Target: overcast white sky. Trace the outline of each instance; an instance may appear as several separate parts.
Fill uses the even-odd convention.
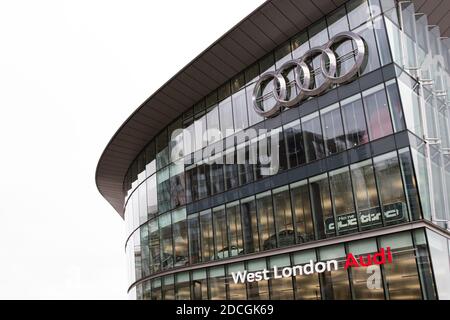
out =
[[[106,144],[125,119],[150,95],[193,58],[264,1],[258,0],[125,1],[101,0],[8,1],[0,0],[0,263],[0,299],[118,299],[127,298],[126,262],[124,252],[124,222],[97,191],[94,179],[96,164]]]

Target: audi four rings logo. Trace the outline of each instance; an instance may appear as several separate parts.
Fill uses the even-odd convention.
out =
[[[352,32],[343,32],[336,35],[327,43],[323,46],[312,48],[299,59],[290,60],[282,65],[278,71],[271,71],[262,75],[256,84],[253,93],[252,100],[254,108],[259,115],[266,117],[272,117],[280,113],[283,107],[292,108],[300,102],[308,97],[320,95],[324,92],[333,84],[340,84],[345,83],[352,79],[357,74],[364,62],[366,50],[365,41],[359,35]],[[339,57],[333,52],[333,48],[346,41],[352,41],[355,45],[355,49],[350,52]],[[355,56],[355,62],[350,69],[343,74],[337,74],[338,68],[338,62],[341,63]],[[308,63],[320,55],[320,67],[312,71]],[[270,108],[264,108],[262,102],[272,96],[276,103]],[[272,79],[273,91],[265,95],[262,95],[265,87]],[[324,81],[319,84],[315,85],[315,78],[318,73],[322,74]],[[291,83],[284,75],[294,69],[294,78]],[[290,98],[290,89],[293,84],[298,91],[293,90],[294,94],[297,92],[296,96]]]

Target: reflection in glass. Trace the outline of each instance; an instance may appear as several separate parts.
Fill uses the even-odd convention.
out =
[[[327,174],[325,174],[309,179],[310,185],[310,190],[312,210],[314,217],[318,239],[321,239],[334,236],[335,235],[334,220],[331,203],[330,192]]]
[[[309,193],[307,181],[305,180],[290,185],[292,206],[294,211],[294,218],[296,233],[296,243],[302,243],[314,240],[314,231]]]
[[[229,252],[227,232],[227,222],[226,218],[225,205],[213,208],[213,216],[215,247],[215,259],[221,259],[229,257]]]
[[[229,300],[245,300],[247,299],[246,288],[246,282],[242,283],[241,282],[235,283],[233,280],[231,273],[234,272],[241,272],[246,269],[245,268],[244,263],[235,263],[237,264],[232,264],[228,266],[228,280],[227,282],[228,284]]]
[[[393,129],[388,105],[387,100],[386,93],[384,88],[384,84],[382,84],[367,90],[363,92],[364,107],[367,117],[367,121],[371,140],[375,140],[382,137],[389,135],[393,133]]]
[[[336,217],[337,229],[338,234],[345,234],[350,232],[354,232],[358,230],[358,220],[355,211],[351,180],[348,167],[347,167],[330,172],[330,182],[332,199],[334,211]]]
[[[350,166],[354,192],[358,214],[358,218],[361,230],[367,230],[381,226],[383,222],[382,215],[382,211],[379,205],[378,196],[374,174],[373,164],[371,160],[367,160]]]
[[[269,291],[268,280],[263,280],[256,282],[248,282],[247,284],[248,296],[248,300],[269,300]],[[266,261],[265,257],[264,259],[251,260],[247,262],[247,271],[252,272],[261,271],[267,268]]]
[[[182,273],[178,273],[176,276],[176,292],[175,296],[176,300],[189,300],[191,299],[190,290],[189,273],[188,272],[184,272]]]
[[[192,280],[191,284],[192,288],[192,295],[193,293],[192,299],[195,300],[207,300],[208,298],[208,287],[206,277],[206,270],[202,269],[198,270],[194,270],[192,273]]]
[[[324,157],[324,147],[323,142],[322,131],[318,111],[301,119],[302,124],[304,143],[307,163]]]
[[[243,246],[242,231],[240,211],[239,203],[237,200],[236,202],[230,203],[226,205],[227,219],[228,231],[229,231],[228,235],[229,247],[229,256],[235,256],[243,253]]]
[[[187,221],[188,225],[188,236],[189,252],[190,264],[194,264],[202,261],[201,257],[200,234],[199,213],[194,214],[190,214]]]
[[[200,219],[201,241],[201,249],[203,261],[208,261],[214,259],[214,249],[213,226],[211,213],[211,210],[206,210],[200,213]]]
[[[334,259],[338,261],[338,269],[336,270],[332,269],[332,271],[326,271],[320,274],[322,281],[321,281],[323,293],[323,299],[328,300],[347,300],[351,299],[349,279],[348,275],[347,270],[344,269],[345,262],[345,258],[346,254],[343,245],[334,245],[336,246],[331,246],[320,249],[320,260],[323,261]]]
[[[186,209],[184,208],[172,212],[172,226],[173,232],[174,254],[174,267],[188,265],[189,261],[188,256],[188,243],[186,217]]]
[[[258,217],[259,236],[260,242],[260,247],[262,250],[266,250],[274,248],[277,246],[275,230],[274,225],[273,208],[272,203],[272,197],[270,191],[269,192],[258,194],[256,198]]]
[[[271,300],[290,300],[294,299],[293,290],[293,286],[292,277],[288,277],[276,278],[272,275],[270,282],[270,296]],[[282,269],[284,267],[291,265],[290,258],[288,254],[279,256],[272,257],[268,260],[270,260],[270,267],[272,271],[275,265],[278,269]]]
[[[256,208],[255,197],[251,197],[241,200],[241,205],[242,223],[243,233],[244,253],[251,253],[259,251],[259,246],[258,225]]]
[[[276,232],[278,239],[278,247],[288,246],[295,243],[295,236],[293,224],[289,190],[288,186],[286,186],[273,190],[273,202],[274,206],[275,222]]]
[[[401,174],[397,154],[395,151],[387,154],[374,158],[374,163],[376,178],[378,183],[380,198],[382,205],[386,225],[396,224],[407,220],[408,216]]]
[[[365,143],[369,142],[368,133],[366,125],[366,121],[364,113],[363,106],[360,94],[356,95],[341,101],[343,121],[344,123],[344,130],[348,148],[352,148]]]
[[[308,274],[297,275],[294,277],[295,281],[295,300],[321,300],[321,295],[319,277],[317,273],[312,273],[307,275]],[[316,254],[315,250],[308,250],[293,254],[293,265],[303,265],[311,261],[316,262]]]
[[[288,160],[289,168],[293,168],[305,163],[306,161],[305,156],[305,152],[303,140],[302,131],[300,124],[300,120],[295,121],[288,124],[283,127],[285,143],[286,143],[286,154]]]
[[[211,300],[226,300],[225,275],[224,269],[223,265],[218,267],[214,267],[209,269],[209,276],[210,296]]]
[[[159,219],[160,234],[161,256],[161,264],[162,270],[165,270],[173,267],[173,254],[172,235],[171,216],[170,212],[160,216]]]
[[[323,137],[325,145],[325,149],[327,156],[346,150],[346,142],[343,127],[341,114],[339,104],[335,104],[326,108],[325,108],[320,111],[323,133]]]

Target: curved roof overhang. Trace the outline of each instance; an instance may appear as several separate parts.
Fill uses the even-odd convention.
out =
[[[101,156],[96,169],[96,183],[99,191],[121,216],[123,216],[123,201],[122,184],[128,167],[149,141],[161,130],[202,98],[298,32],[332,11],[348,0],[268,0],[250,14],[205,50],[175,75],[138,107],[116,132],[109,142]],[[450,20],[448,14],[450,7],[450,1],[432,0],[414,0],[416,11],[427,14],[430,25],[439,25],[443,37],[450,35]]]

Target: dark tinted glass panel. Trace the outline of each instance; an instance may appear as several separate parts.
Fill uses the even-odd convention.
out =
[[[417,186],[416,179],[414,173],[414,169],[412,161],[411,154],[408,148],[399,151],[399,156],[402,174],[404,183],[406,188],[409,210],[412,220],[417,220],[421,218],[421,212],[418,194],[417,190]]]
[[[173,163],[170,167],[170,184],[171,204],[171,208],[175,208],[186,204],[185,187],[185,181],[184,168],[183,161],[179,161],[178,163]]]
[[[255,199],[253,197],[241,200],[241,205],[242,225],[243,233],[244,253],[251,253],[259,251],[259,246],[258,225]]]
[[[156,174],[158,186],[157,187],[158,197],[157,195],[158,203],[158,210],[160,213],[168,211],[170,208],[170,188],[169,169],[167,166],[166,168],[157,172]]]
[[[211,191],[211,195],[216,194],[224,191],[224,183],[225,183],[224,179],[223,162],[223,158],[221,154],[219,154],[213,158],[210,165],[209,164],[211,182],[210,183]]]
[[[335,235],[334,224],[334,219],[331,202],[329,185],[328,182],[328,178],[326,174],[310,179],[310,186],[311,204],[312,210],[314,217],[316,228],[317,235],[319,239],[330,237]]]
[[[285,126],[284,127],[284,134],[286,146],[286,154],[288,161],[289,168],[293,168],[305,163],[306,162],[305,155],[305,151],[302,131],[301,128],[300,122],[301,121],[297,120]]]

